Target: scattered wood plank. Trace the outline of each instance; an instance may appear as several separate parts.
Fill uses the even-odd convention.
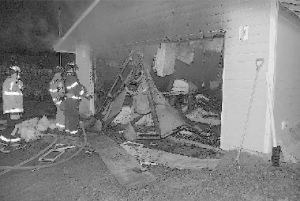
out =
[[[189,146],[193,145],[194,146],[201,148],[212,150],[216,152],[223,153],[225,153],[222,149],[208,145],[200,143],[201,142],[197,142],[185,139],[181,139],[171,136],[169,136],[166,138],[174,142],[182,144]]]
[[[155,180],[155,177],[149,172],[136,171],[141,169],[141,167],[137,160],[132,156],[130,155],[121,147],[114,141],[108,137],[104,135],[98,135],[95,140],[93,140],[89,143],[94,147],[96,152],[100,155],[107,167],[115,177],[121,185],[122,185],[126,188],[130,188],[138,186],[143,186]]]
[[[177,154],[170,153],[163,151],[152,149],[146,148],[141,144],[129,142],[126,142],[120,145],[131,155],[137,157],[138,160],[144,163],[149,164],[159,164],[170,167],[171,168],[183,169],[187,169],[198,170],[204,168],[215,169],[218,164],[220,160],[221,159],[200,159],[181,155]]]

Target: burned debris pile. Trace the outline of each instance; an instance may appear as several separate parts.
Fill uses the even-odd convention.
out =
[[[116,79],[112,87],[108,93],[107,98],[98,113],[103,120],[105,134],[106,133],[116,139],[120,144],[126,141],[133,141],[137,143],[141,143],[148,148],[154,148],[150,145],[156,144],[155,149],[160,150],[169,150],[165,147],[174,145],[184,147],[181,153],[176,154],[187,155],[189,149],[198,149],[198,152],[210,152],[205,155],[209,158],[217,157],[222,151],[218,148],[220,144],[220,130],[221,102],[220,98],[212,93],[203,90],[202,93],[192,83],[185,80],[175,80],[172,89],[167,92],[163,92],[159,91],[150,73],[150,68],[143,63],[143,54],[134,52],[124,63],[123,69]]]

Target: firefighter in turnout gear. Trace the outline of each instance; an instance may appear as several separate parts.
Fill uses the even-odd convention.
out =
[[[63,77],[63,68],[59,67],[56,67],[56,72],[53,78],[50,83],[49,91],[53,101],[56,106],[57,110],[56,115],[56,127],[60,130],[64,130],[65,128],[65,118],[64,113],[61,108],[63,101],[65,101],[65,90]]]
[[[23,92],[22,94],[23,88],[23,83],[20,79],[20,68],[17,66],[14,66],[10,67],[11,72],[11,76],[10,76],[4,81],[3,86],[2,92],[3,94],[3,113],[6,114],[10,114],[10,119],[15,120],[16,120],[20,119],[20,115],[24,112],[23,105]]]
[[[79,81],[76,73],[77,67],[74,63],[70,63],[67,65],[65,81],[66,93],[66,99],[64,103],[65,123],[65,131],[70,134],[77,134],[79,131],[79,120],[80,122],[79,116],[80,118],[79,111],[79,105],[82,98],[90,98],[87,96],[87,92],[85,88]]]

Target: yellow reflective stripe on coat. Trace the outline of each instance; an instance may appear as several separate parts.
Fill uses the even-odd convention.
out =
[[[84,93],[84,90],[82,90],[78,93],[81,95],[85,94]]]
[[[9,91],[5,91],[4,90],[3,95],[8,95],[11,96],[9,95],[14,96],[22,96],[24,95],[20,92]]]
[[[54,93],[59,91],[56,89],[49,89],[49,92]]]
[[[77,134],[78,132],[78,130],[73,130],[75,131],[69,131],[70,134]]]
[[[55,102],[56,105],[60,105],[62,102],[63,101],[59,101]]]
[[[10,139],[5,137],[6,136],[1,135],[0,138],[0,140],[7,142],[17,142],[21,141],[21,138]]]
[[[23,112],[23,109],[21,108],[17,108],[13,109],[5,110],[4,113],[18,113]]]
[[[65,128],[65,125],[58,123],[56,123],[56,127],[63,128]]]
[[[71,89],[78,85],[78,82],[75,82],[71,85],[67,86],[67,89]]]
[[[78,96],[71,96],[72,99],[75,99],[80,100],[82,98]]]

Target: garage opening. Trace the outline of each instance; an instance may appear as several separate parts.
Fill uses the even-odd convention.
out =
[[[223,61],[224,47],[224,34],[220,35],[189,40],[163,42],[135,47],[119,66],[117,61],[112,61],[100,56],[95,59],[97,68],[96,93],[98,97],[96,101],[98,118],[103,120],[105,129],[120,140],[141,140],[150,146],[151,140],[158,140],[153,144],[159,144],[163,150],[169,146],[165,139],[181,143],[182,141],[210,148],[204,150],[219,149],[221,129]],[[175,149],[180,149],[180,145],[176,144]],[[181,149],[174,152],[181,153]],[[198,149],[195,153],[202,153]],[[135,55],[136,49],[139,53]]]

